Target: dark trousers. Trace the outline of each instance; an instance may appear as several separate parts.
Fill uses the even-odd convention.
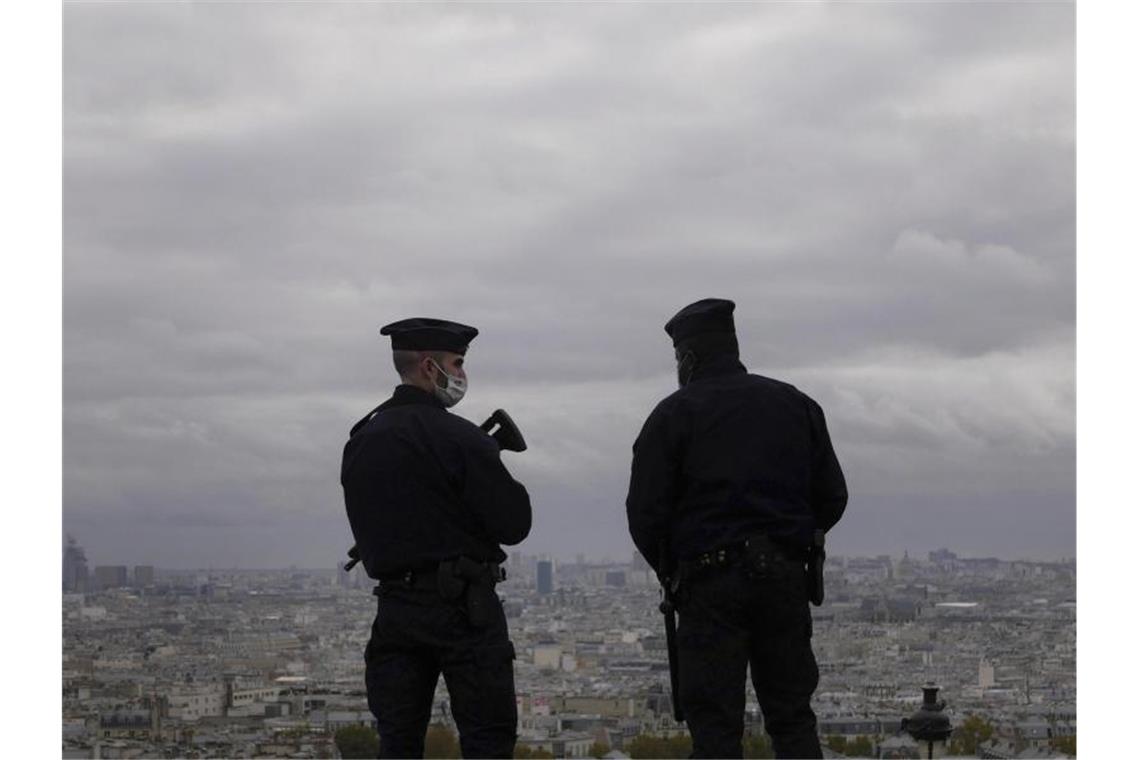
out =
[[[517,716],[513,672],[514,653],[501,605],[496,603],[492,623],[481,630],[470,626],[462,600],[445,601],[434,588],[407,588],[397,585],[380,596],[377,614],[365,653],[368,702],[380,730],[380,758],[423,758],[425,737],[438,678],[442,673],[450,696],[451,712],[459,731],[462,755],[467,758],[488,757],[511,758],[516,740]]]
[[[759,579],[743,566],[714,569],[684,581],[679,596],[678,650],[680,669],[680,700],[693,741],[693,757],[741,758],[747,666],[751,665],[752,681],[777,758],[821,758],[822,752],[810,699],[818,683],[818,669],[811,647],[811,619],[802,567],[788,563]]]

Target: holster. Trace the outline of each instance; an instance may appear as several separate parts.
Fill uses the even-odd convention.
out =
[[[494,622],[498,599],[494,590],[495,584],[503,578],[502,568],[490,563],[482,563],[464,556],[440,562],[437,577],[439,592],[444,599],[453,600],[463,597],[469,622],[473,627],[484,628]]]

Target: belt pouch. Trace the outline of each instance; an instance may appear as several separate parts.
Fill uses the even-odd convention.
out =
[[[457,574],[456,560],[448,560],[439,563],[437,574],[437,585],[440,596],[446,600],[456,600],[462,596],[467,587],[467,579]]]
[[[775,548],[768,538],[764,536],[756,536],[747,540],[745,547],[745,565],[749,575],[756,579],[771,579],[777,577],[783,568],[778,564]]]

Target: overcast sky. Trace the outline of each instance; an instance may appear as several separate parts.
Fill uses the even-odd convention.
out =
[[[536,522],[522,552],[627,559],[632,551],[623,513],[631,444],[649,410],[676,386],[671,345],[661,326],[679,307],[705,296],[734,298],[742,358],[750,370],[791,382],[822,403],[851,494],[847,515],[830,536],[834,554],[921,553],[944,545],[965,555],[1058,558],[1075,552],[1074,145],[1074,8],[1066,4],[444,5],[252,4],[68,4],[64,16],[64,528],[84,544],[91,564],[153,564],[164,567],[332,567],[351,542],[338,479],[341,450],[351,423],[389,395],[397,380],[378,326],[409,315],[451,318],[480,328],[467,359],[471,390],[455,411],[478,423],[497,406],[509,410],[531,447],[503,458],[531,493]]]

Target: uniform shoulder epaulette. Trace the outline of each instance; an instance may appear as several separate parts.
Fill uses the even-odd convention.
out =
[[[373,418],[383,405],[384,404],[380,404],[355,423],[350,430],[349,437],[353,437],[358,431],[362,427]]]

